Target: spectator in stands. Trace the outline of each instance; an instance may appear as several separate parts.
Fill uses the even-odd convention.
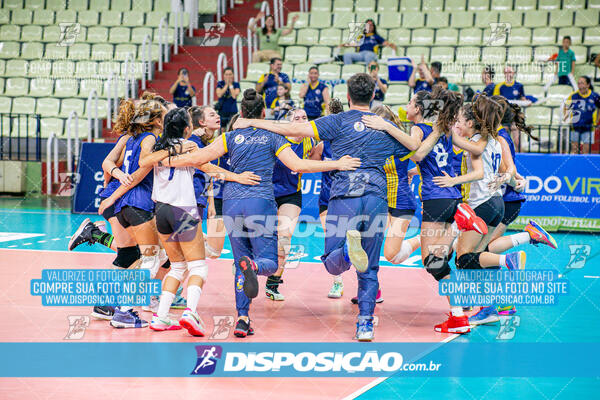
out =
[[[505,81],[496,85],[493,94],[496,95],[500,95],[506,98],[510,102],[517,104],[521,106],[527,106],[531,104],[531,101],[526,98],[524,91],[523,85],[514,79],[515,75],[515,69],[511,66],[507,65],[504,70]]]
[[[443,77],[439,77],[437,81],[433,86],[434,88],[438,86],[447,91],[449,86],[447,78]]]
[[[299,97],[304,101],[304,109],[309,120],[313,120],[321,116],[324,110],[328,107],[330,99],[329,87],[319,80],[319,69],[315,66],[309,67],[308,76],[308,82],[303,84],[300,88],[299,93]]]
[[[439,62],[432,62],[430,68],[428,68],[423,56],[421,56],[421,62],[417,65],[413,60],[413,70],[410,77],[409,76],[408,84],[414,91],[414,93],[423,90],[431,92],[434,85],[440,77],[442,69],[442,64]],[[416,77],[417,72],[420,78],[416,79]]]
[[[495,86],[494,82],[495,72],[492,66],[490,65],[486,65],[483,70],[482,73],[482,81],[485,86],[484,90],[483,88],[483,93],[485,93],[490,98],[493,94]]]
[[[578,80],[578,90],[567,97],[563,107],[564,116],[567,121],[569,114],[572,122],[572,126],[570,134],[571,148],[571,153],[581,153],[586,154],[590,152],[590,145],[594,143],[595,128],[600,125],[600,112],[597,111],[600,109],[600,95],[593,91],[591,80],[588,76],[581,76]],[[594,122],[594,114],[596,115]]]
[[[188,70],[185,68],[180,68],[178,72],[178,78],[171,87],[169,91],[173,96],[173,101],[177,107],[188,107],[192,106],[192,99],[194,98],[196,91],[195,87],[191,84]]]
[[[578,90],[578,85],[572,73],[575,66],[575,53],[570,49],[571,43],[571,36],[564,36],[562,43],[562,47],[553,55],[547,61],[556,61],[556,69],[555,73],[552,77],[546,84],[544,87],[545,91],[548,91],[549,87],[555,83],[558,76],[558,85],[568,85],[572,86],[574,90]]]
[[[277,96],[277,85],[283,84],[289,90],[291,90],[291,85],[290,80],[287,74],[281,72],[282,66],[282,62],[281,58],[275,57],[270,60],[270,72],[262,75],[259,79],[256,85],[256,92],[263,94],[263,98],[267,109],[269,107]]]
[[[284,119],[288,115],[289,111],[294,108],[294,103],[290,95],[289,89],[283,84],[279,84],[277,87],[277,96],[269,106],[268,109],[270,111],[266,119],[273,119],[277,120]]]
[[[377,60],[378,56],[377,54],[380,47],[390,46],[396,53],[397,49],[396,45],[386,40],[377,33],[376,27],[373,19],[367,19],[364,25],[363,32],[360,36],[357,37],[358,45],[354,42],[340,44],[339,47],[358,47],[358,51],[346,53],[343,56],[344,64],[352,64],[356,62],[364,62],[368,64],[372,61]]]
[[[252,62],[256,63],[270,60],[273,58],[281,58],[280,48],[278,43],[280,36],[285,36],[291,33],[298,18],[297,14],[292,18],[290,27],[278,31],[275,27],[275,21],[272,15],[265,16],[264,12],[260,11],[256,16],[253,23],[250,27],[251,33],[257,33],[259,45],[259,50],[253,53]],[[265,18],[264,27],[260,28],[258,27],[258,23],[264,16]]]
[[[225,128],[233,116],[238,112],[237,99],[240,93],[240,86],[239,82],[234,82],[234,75],[232,67],[226,67],[223,71],[223,79],[217,83],[216,93],[218,98],[217,107],[221,122],[221,127]]]
[[[378,76],[379,68],[379,64],[375,61],[371,61],[368,66],[368,72],[375,82],[376,83],[374,97],[370,105],[370,108],[373,108],[379,105],[383,105],[383,102],[385,98],[385,94],[388,89],[388,82],[384,79]]]

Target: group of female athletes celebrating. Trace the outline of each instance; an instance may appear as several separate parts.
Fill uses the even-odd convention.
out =
[[[501,268],[524,269],[525,251],[500,254],[523,243],[542,243],[557,248],[554,239],[532,220],[522,232],[503,237],[506,227],[517,218],[523,200],[524,179],[516,169],[514,140],[522,132],[531,135],[520,109],[499,96],[479,95],[472,103],[463,104],[462,95],[439,88],[415,93],[405,111],[412,125],[409,130],[386,105],[368,109],[376,86],[368,74],[357,74],[348,80],[348,112],[336,98],[331,100],[327,116],[309,122],[303,109],[292,110],[288,123],[264,121],[265,102],[253,88],[244,91],[239,118],[234,117],[225,131],[221,133],[219,115],[210,107],[177,108],[155,94],[145,93],[140,101],[122,100],[115,131],[121,135],[102,165],[107,179],[99,212],[111,224],[112,236],[99,224],[85,220],[72,237],[69,250],[83,243],[99,243],[116,250],[115,267],[148,269],[153,278],[162,279],[162,295],[142,310],[154,312],[149,327],[156,331],[185,329],[194,336],[204,336],[205,328],[196,309],[209,271],[204,257],[218,258],[223,248],[225,231],[229,237],[234,258],[234,283],[238,320],[233,334],[240,338],[254,333],[249,316],[251,300],[259,294],[258,274],[267,276],[265,293],[272,300],[285,300],[279,289],[302,204],[301,173],[322,172],[322,187],[319,200],[321,222],[326,233],[323,263],[334,279],[328,297],[339,298],[343,293],[342,273],[354,266],[359,283],[357,297],[351,299],[360,307],[355,338],[366,342],[374,338],[373,317],[375,303],[382,300],[377,274],[382,246],[385,258],[395,265],[403,262],[420,246],[425,270],[438,281],[450,277],[450,261],[455,251],[457,269]],[[501,314],[516,313],[513,305],[487,304],[468,319],[462,307],[451,306],[448,320],[434,327],[436,331],[446,333],[468,333],[472,324],[495,322]],[[99,305],[94,308],[93,316],[109,320],[113,327],[138,328],[149,326],[131,306],[108,307]],[[419,191],[422,203],[421,234],[412,238],[404,239],[417,206],[410,182],[419,173],[421,181]],[[355,226],[337,224],[343,216],[350,217],[363,216]],[[186,308],[178,321],[168,314],[170,308]],[[385,230],[373,229],[382,218],[388,221]],[[181,287],[187,276],[187,299],[181,297]],[[207,215],[206,238],[202,231],[202,215]],[[409,159],[417,166],[409,171]]]

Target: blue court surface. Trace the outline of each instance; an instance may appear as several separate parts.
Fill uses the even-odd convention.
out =
[[[527,269],[554,269],[563,274],[570,283],[570,293],[562,297],[556,306],[518,307],[515,335],[509,340],[525,343],[587,343],[591,346],[597,346],[600,321],[600,235],[560,233],[554,235],[559,245],[557,251],[545,246],[536,247],[529,245],[520,246],[528,253]],[[458,399],[577,399],[592,398],[592,393],[600,393],[600,378],[531,378],[513,377],[491,378],[410,378],[393,376],[386,379],[377,380],[352,395],[362,399],[381,399],[386,398],[411,399],[453,398]],[[25,208],[5,202],[0,211],[0,248],[52,251],[66,251],[70,235],[87,215],[75,215],[64,209]],[[317,262],[323,247],[322,230],[319,226],[300,224],[297,229],[298,234],[292,243],[301,260]],[[469,334],[458,337],[454,341],[475,342],[504,342],[498,339],[500,324],[478,326]],[[572,261],[572,245],[588,245],[592,250],[581,268],[567,270],[566,266]],[[415,253],[402,268],[422,268],[420,254]],[[84,245],[75,250],[79,252],[111,252],[101,246],[91,246]],[[397,268],[383,260],[382,267]],[[93,220],[101,220],[100,216],[88,216]],[[231,258],[231,253],[227,251],[223,258]],[[385,293],[385,282],[381,284]]]

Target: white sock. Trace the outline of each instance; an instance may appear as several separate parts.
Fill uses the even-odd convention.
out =
[[[167,317],[170,307],[176,295],[175,294],[168,291],[162,291],[160,298],[157,314],[160,318],[164,318]]]
[[[334,278],[334,283],[343,283],[342,277],[341,273],[340,275],[335,275]]]
[[[161,248],[159,252],[159,266],[161,266],[168,260],[168,256],[167,255],[166,250]]]
[[[457,307],[453,306],[451,308],[451,312],[453,316],[459,317],[464,316],[463,308],[460,306]]]
[[[129,306],[120,306],[119,308],[121,312],[127,312],[133,309],[133,307]]]
[[[413,250],[413,249],[410,243],[406,240],[402,242],[402,243],[400,251],[395,255],[391,261],[394,264],[400,264],[404,261],[412,254]]]
[[[202,290],[199,286],[195,285],[188,285],[187,290],[187,308],[191,309],[192,311],[196,312],[197,307]]]
[[[523,244],[527,244],[530,243],[530,236],[528,232],[521,232],[516,234],[510,235],[510,237],[514,248],[515,247]]]
[[[506,255],[500,255],[499,262],[499,266],[503,267],[507,267],[506,262]]]

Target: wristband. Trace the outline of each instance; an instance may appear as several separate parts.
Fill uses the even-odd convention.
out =
[[[112,168],[109,174],[112,178],[113,174],[114,169],[119,168],[116,166]]]

